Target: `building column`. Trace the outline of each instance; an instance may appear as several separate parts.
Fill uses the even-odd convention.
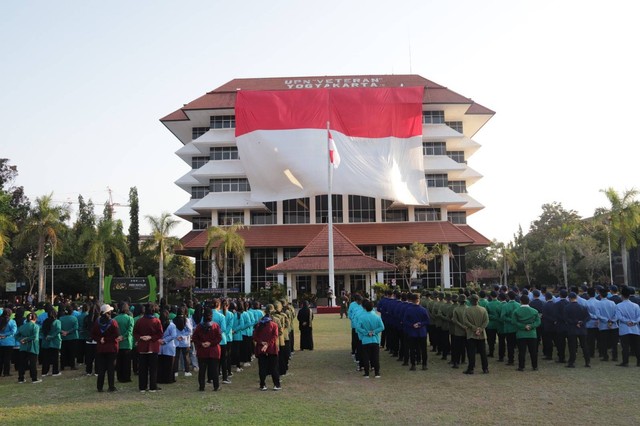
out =
[[[297,299],[297,289],[295,285],[295,281],[294,277],[292,273],[287,273],[286,276],[286,285],[285,283],[287,299],[290,303],[293,299]]]
[[[376,247],[376,259],[382,261],[384,260],[383,250],[383,246],[379,245],[377,246]],[[384,272],[382,271],[378,271],[376,275],[377,277],[377,282],[385,283],[384,282]]]
[[[451,287],[451,278],[450,263],[449,246],[445,244],[443,247],[448,251],[442,254],[441,259],[442,264],[441,265],[441,286],[443,289],[447,289]]]
[[[250,249],[246,249],[244,256],[244,293],[251,293],[251,258]]]
[[[284,249],[282,248],[277,248],[277,264],[283,263],[284,259]],[[282,273],[278,273],[276,278],[278,283],[287,284],[287,282],[285,282],[285,275]]]
[[[345,276],[344,283],[344,289],[345,293],[351,293],[351,276],[350,274],[346,274]]]

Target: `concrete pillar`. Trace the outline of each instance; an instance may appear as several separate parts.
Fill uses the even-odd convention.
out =
[[[451,287],[451,283],[450,260],[450,256],[448,252],[442,255],[441,262],[442,262],[441,267],[441,286],[443,289],[447,289]],[[447,249],[450,247],[447,245],[442,246]]]

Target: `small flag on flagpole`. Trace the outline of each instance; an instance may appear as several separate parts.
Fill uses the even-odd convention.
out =
[[[329,144],[329,151],[330,161],[334,168],[338,168],[338,167],[340,163],[340,156],[338,152],[334,141],[330,132],[329,130],[328,132]]]

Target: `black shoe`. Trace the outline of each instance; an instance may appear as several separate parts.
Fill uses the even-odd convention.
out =
[[[628,363],[619,363],[621,364],[616,364],[616,366],[623,367],[628,367]]]
[[[428,369],[427,365],[422,365],[422,369],[423,371],[428,370]]]
[[[499,362],[504,362],[504,358],[500,358],[496,361]]]
[[[108,391],[109,392],[116,392],[118,389],[114,387],[113,388],[109,388]]]
[[[587,368],[591,368],[591,366],[588,362],[587,365],[586,363],[584,367]]]
[[[493,358],[494,356],[494,354],[488,354],[487,357],[489,358]]]
[[[415,371],[416,369],[415,365],[411,365],[410,369],[408,370],[412,371]]]
[[[483,374],[489,374],[489,370],[487,369],[483,369]]]
[[[509,366],[513,366],[515,365],[513,361],[509,361],[511,362],[507,362],[505,365]]]
[[[524,371],[524,368],[517,368],[517,371],[522,372]]]
[[[612,360],[612,362],[617,362],[618,360],[618,358],[617,357],[613,357]]]
[[[544,360],[551,361],[554,359],[551,357],[543,357],[542,359]]]
[[[97,389],[98,392],[101,393],[103,392],[103,389]]]
[[[538,368],[537,367],[533,367],[532,370],[533,371],[538,371]]]
[[[566,368],[575,368],[575,365],[573,364],[568,364],[567,363]]]
[[[474,374],[474,371],[472,370],[466,370],[462,373],[465,374],[470,375]]]
[[[203,387],[199,387],[198,391],[203,391],[206,389]]]
[[[459,365],[457,364],[453,364],[451,368],[456,369],[460,368],[459,367]]]
[[[408,366],[409,365],[408,362],[404,362],[403,361],[402,366]]]

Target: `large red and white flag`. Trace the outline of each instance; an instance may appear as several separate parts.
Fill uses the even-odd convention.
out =
[[[333,171],[333,193],[359,195],[388,199],[410,205],[423,205],[428,203],[422,149],[422,115],[423,87],[401,87],[397,88],[349,88],[270,91],[238,91],[235,110],[236,118],[236,141],[240,157],[251,186],[251,198],[256,201],[271,201],[327,194],[328,169],[327,164],[327,122],[330,123],[330,146],[338,146],[340,166]]]

